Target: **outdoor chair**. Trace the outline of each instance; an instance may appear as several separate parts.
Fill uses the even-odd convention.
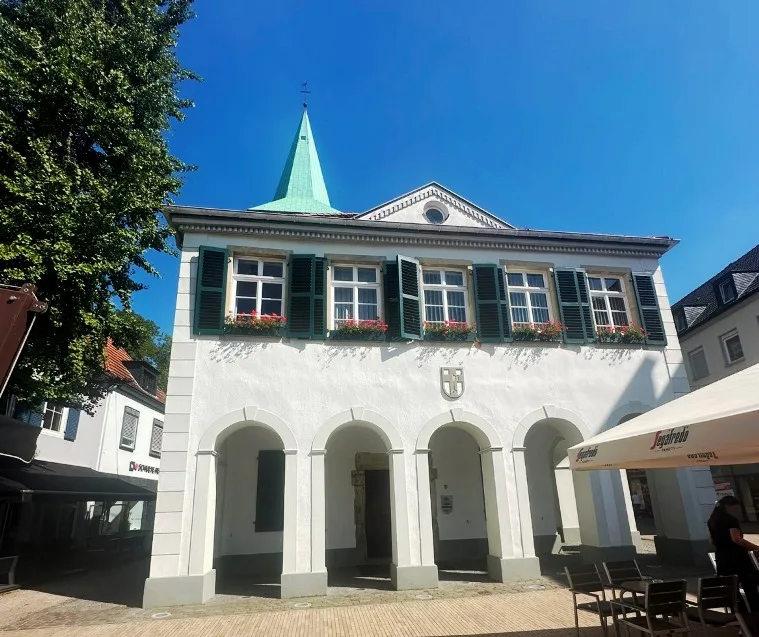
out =
[[[759,637],[759,613],[749,613],[738,610],[736,614],[742,637]]]
[[[619,596],[619,587],[623,582],[640,581],[644,581],[651,578],[643,576],[640,570],[636,560],[617,561],[603,562],[603,566],[612,594],[613,599],[622,599]]]
[[[737,576],[715,576],[717,577],[699,578],[698,583],[697,602],[688,602],[686,613],[689,618],[700,623],[705,637],[709,634],[707,626],[723,627],[737,621],[737,606],[738,584]]]
[[[578,637],[580,637],[578,610],[595,613],[598,617],[605,637],[608,633],[608,618],[612,616],[613,610],[610,603],[606,598],[605,586],[595,564],[583,564],[565,567],[565,571],[573,601],[575,625]],[[590,597],[595,601],[578,603],[578,595]]]
[[[645,635],[653,637],[660,635],[689,634],[691,630],[686,613],[686,580],[681,580],[663,582],[648,582],[646,586],[642,608],[619,600],[611,601],[615,614],[614,620],[617,625],[624,625],[628,634],[631,627]],[[635,617],[627,616],[630,612],[636,613]]]

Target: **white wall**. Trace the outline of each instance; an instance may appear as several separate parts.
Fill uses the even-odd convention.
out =
[[[130,469],[130,463],[153,468],[160,468],[161,459],[149,456],[153,420],[157,419],[163,422],[165,416],[158,411],[118,391],[114,391],[109,394],[105,416],[102,443],[102,449],[98,465],[94,468],[105,473],[151,480],[158,480],[159,475],[155,473]],[[139,418],[135,448],[131,451],[120,448],[120,444],[124,410],[128,406],[139,411]]]
[[[45,461],[84,467],[96,468],[99,456],[103,423],[107,409],[108,395],[98,406],[93,416],[81,411],[76,439],[72,442],[63,438],[68,409],[64,410],[61,432],[55,432],[42,428],[38,437],[36,459]]]
[[[688,353],[703,346],[710,375],[697,381],[690,380],[694,389],[705,386],[759,362],[759,295],[720,315],[705,325],[682,337],[680,342],[689,377],[694,379]],[[728,365],[724,356],[720,336],[737,329],[744,354],[744,361]]]
[[[256,502],[258,475],[258,454],[260,450],[269,450],[282,449],[282,444],[274,433],[260,427],[247,427],[231,434],[224,442],[220,455],[220,463],[224,464],[223,479],[217,480],[217,512],[222,524],[215,530],[219,534],[218,555],[232,555],[282,552],[282,532],[256,532],[255,525]]]
[[[436,495],[437,520],[440,540],[454,540],[487,537],[484,496],[478,444],[470,434],[457,428],[450,427],[440,429],[434,434],[430,442],[431,460],[433,467],[437,470]],[[441,507],[441,498],[444,494],[453,496],[453,509],[451,513],[445,514]]]
[[[195,456],[202,433],[222,417],[249,404],[278,416],[293,432],[298,450],[297,528],[298,568],[307,568],[310,545],[310,451],[315,433],[337,414],[356,407],[376,411],[398,431],[406,451],[407,499],[412,560],[418,560],[419,531],[415,481],[410,454],[425,423],[456,408],[473,413],[492,424],[508,454],[520,422],[548,404],[570,412],[589,434],[597,433],[624,414],[628,402],[656,406],[688,390],[665,288],[656,259],[568,253],[451,249],[422,246],[389,247],[379,244],[350,245],[255,238],[258,248],[321,255],[360,253],[366,258],[392,258],[399,252],[412,257],[483,263],[531,262],[563,266],[655,272],[656,287],[670,344],[665,348],[653,347],[493,344],[453,344],[415,343],[372,344],[203,336],[192,336],[191,325],[198,245],[228,246],[229,238],[218,235],[186,234],[179,279],[156,529],[156,537],[161,537],[161,554],[155,553],[150,570],[154,578],[188,572],[189,534],[194,499]],[[464,367],[467,386],[463,397],[451,403],[440,390],[440,366]],[[328,547],[354,545],[348,525],[335,528],[338,514],[328,535]],[[513,499],[508,516],[517,516],[515,477],[509,468]],[[235,245],[253,247],[253,241],[244,235],[235,235]]]
[[[377,434],[365,428],[359,427],[349,427],[334,434],[328,443],[325,461],[326,509],[326,549],[356,548],[356,532],[354,520],[354,488],[352,484],[352,473],[356,468],[356,454],[360,452],[377,453],[386,453],[387,449]]]

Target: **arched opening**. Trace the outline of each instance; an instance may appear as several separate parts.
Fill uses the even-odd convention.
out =
[[[434,556],[440,581],[488,581],[487,557],[489,553],[487,504],[483,482],[484,470],[478,441],[470,432],[456,425],[439,427],[430,437],[429,445],[430,500],[431,504]]]
[[[581,543],[578,503],[587,501],[587,506],[593,507],[593,501],[589,493],[584,497],[575,491],[586,487],[579,487],[569,467],[567,449],[583,441],[583,436],[575,425],[567,420],[556,418],[546,418],[532,425],[526,435],[524,444],[527,481],[535,551],[537,556],[554,554],[578,549]]]
[[[392,589],[390,567],[394,554],[394,529],[393,474],[389,443],[375,428],[359,421],[352,421],[341,426],[331,433],[326,443],[326,454],[324,463],[326,528],[325,532],[326,560],[329,586],[338,587]]]
[[[283,441],[275,431],[255,423],[244,423],[216,443],[216,499],[214,545],[214,567],[216,571],[216,593],[221,594],[279,597],[283,557],[284,502],[285,480],[285,457]]]

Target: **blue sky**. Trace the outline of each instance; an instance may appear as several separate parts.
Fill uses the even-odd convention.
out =
[[[300,116],[300,81],[309,80],[309,112],[332,203],[342,211],[362,211],[434,179],[516,226],[540,229],[673,236],[683,240],[662,262],[673,302],[759,242],[759,4],[754,0],[635,0],[529,0],[372,2],[365,0],[251,2],[247,0],[196,0],[196,19],[184,29],[177,52],[183,64],[205,79],[184,89],[197,105],[169,136],[172,152],[199,169],[188,175],[178,203],[240,210],[271,199]],[[153,259],[162,276],[134,298],[134,308],[171,332],[178,267],[176,260],[163,256]]]

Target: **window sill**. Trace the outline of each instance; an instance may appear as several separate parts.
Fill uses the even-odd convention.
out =
[[[553,337],[549,338],[542,337],[535,335],[514,335],[512,339],[513,342],[537,344],[541,344],[560,343],[564,341],[562,336]]]
[[[119,449],[130,452],[134,452],[135,448],[133,445],[133,447],[129,447],[124,445],[119,445]]]
[[[476,337],[475,333],[455,334],[449,334],[431,333],[425,332],[423,338],[424,341],[442,342],[473,342]]]
[[[40,427],[42,433],[49,436],[62,439],[64,438],[64,432],[62,431],[57,431],[49,429],[42,427]]]
[[[733,361],[727,361],[725,367],[728,368],[745,362],[745,355],[743,358],[737,359]]]
[[[153,458],[160,459],[161,457],[161,453],[159,452],[155,452],[151,451],[150,453],[149,451],[149,456]]]
[[[646,344],[644,339],[620,339],[597,337],[597,343],[601,344],[614,345],[624,345],[641,346]]]
[[[261,329],[229,326],[225,326],[223,333],[223,335],[242,336],[246,336],[262,338],[281,338],[285,333],[285,328],[283,327]]]
[[[335,330],[329,332],[328,339],[335,341],[352,341],[373,342],[386,341],[386,334],[382,332],[348,332],[334,331]]]

